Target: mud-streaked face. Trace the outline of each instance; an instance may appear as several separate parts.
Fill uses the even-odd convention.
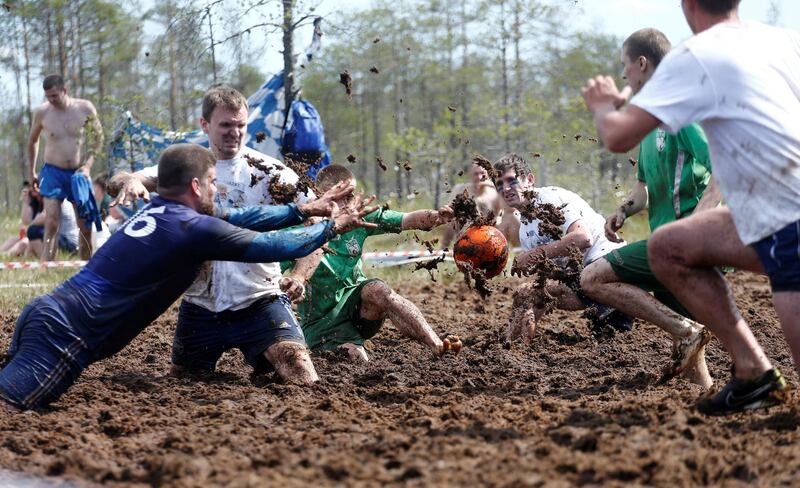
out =
[[[208,135],[209,141],[209,146],[218,160],[226,160],[235,158],[243,147],[247,130],[248,110],[244,107],[234,112],[221,107],[217,107],[212,112],[210,116],[210,120],[201,119],[201,126],[204,132]]]
[[[518,208],[526,203],[526,199],[524,193],[529,190],[533,189],[534,181],[533,175],[530,175],[518,177],[517,173],[515,169],[509,169],[495,178],[495,187],[498,192],[503,198],[507,205],[514,208]]]

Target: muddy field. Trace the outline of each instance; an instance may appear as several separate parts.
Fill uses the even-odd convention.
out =
[[[421,346],[402,338],[389,326],[372,342],[370,366],[352,366],[332,354],[314,358],[323,381],[311,388],[277,384],[270,377],[252,379],[238,352],[226,355],[215,376],[197,380],[167,377],[174,309],[118,356],[91,367],[71,391],[48,412],[22,414],[1,420],[0,467],[75,481],[117,485],[226,486],[262,486],[269,482],[291,485],[370,484],[542,486],[650,484],[662,486],[713,485],[795,485],[800,471],[798,413],[790,406],[725,418],[705,418],[692,410],[700,390],[680,379],[658,386],[659,371],[668,360],[669,342],[655,327],[637,322],[634,332],[596,341],[579,313],[556,312],[541,323],[534,346],[504,349],[501,338],[511,303],[511,288],[483,303],[460,282],[441,288],[420,271],[415,274],[416,284],[400,284],[398,290],[419,304],[437,331],[461,335],[466,347],[460,356],[436,360]],[[795,386],[798,382],[773,312],[765,279],[738,273],[732,276],[743,312],[770,355]],[[707,355],[717,383],[728,379],[728,360],[714,340]],[[6,349],[13,325],[13,310],[3,312],[0,347]]]

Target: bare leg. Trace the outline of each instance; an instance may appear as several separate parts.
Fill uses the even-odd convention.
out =
[[[773,295],[774,305],[785,337],[790,347],[794,363],[796,369],[800,370],[800,292],[778,292]]]
[[[744,245],[738,237],[728,207],[716,209],[702,212],[661,227],[653,234],[648,243],[649,260],[654,274],[691,313],[699,322],[706,325],[720,340],[735,362],[735,377],[746,380],[756,378],[773,367],[737,309],[731,290],[723,276],[714,266],[733,266],[737,268],[764,273],[754,250]]]
[[[361,291],[361,316],[368,320],[380,320],[388,317],[401,334],[425,344],[437,355],[442,355],[445,351],[443,343],[428,323],[422,313],[413,303],[396,293],[385,283],[377,281],[365,285]]]
[[[15,236],[11,237],[10,237],[1,245],[0,246],[0,252],[8,252],[14,246],[19,242],[22,240],[19,237]]]
[[[79,255],[82,260],[89,260],[92,254],[92,226],[86,227],[86,221],[78,216],[78,211],[76,203],[72,203],[75,212],[77,225],[79,230]]]
[[[306,384],[310,384],[318,381],[319,379],[312,362],[306,345],[288,341],[282,341],[274,344],[267,349],[264,354],[267,359],[275,368],[281,379],[287,382]]]
[[[705,347],[702,335],[703,326],[675,312],[659,301],[648,292],[634,285],[620,282],[610,263],[604,259],[599,259],[585,268],[581,275],[581,287],[584,293],[595,301],[611,306],[627,314],[652,323],[671,335],[678,346],[681,338],[689,339],[687,346],[678,348],[680,352],[685,351],[685,356],[681,355],[675,359],[679,364],[673,365],[673,369],[686,371],[686,375],[689,380],[706,388],[710,387],[713,381],[707,374],[707,365],[700,363],[699,352]],[[701,375],[704,370],[706,375]]]
[[[61,216],[61,201],[47,198],[45,198],[43,206],[45,213],[43,248],[41,256],[41,261],[52,261],[55,257],[58,244],[58,234]]]
[[[29,255],[33,255],[34,257],[38,257],[43,256],[43,244],[42,240],[37,239],[35,240],[29,241],[29,245],[27,250]]]

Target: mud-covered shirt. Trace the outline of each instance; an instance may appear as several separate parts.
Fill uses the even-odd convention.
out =
[[[706,136],[698,124],[691,124],[674,135],[668,133],[662,128],[658,128],[649,134],[641,143],[637,168],[637,179],[647,184],[649,221],[651,232],[660,226],[689,215],[693,212],[711,178],[711,167]]]
[[[565,221],[559,227],[562,236],[567,234],[569,227],[578,220],[583,221],[591,233],[592,241],[591,246],[584,251],[584,265],[589,264],[614,249],[621,247],[626,243],[613,243],[606,238],[604,228],[605,220],[602,216],[592,209],[590,205],[578,195],[568,190],[558,187],[540,187],[535,189],[537,204],[551,204],[562,212]],[[541,220],[535,219],[527,221],[523,216],[519,231],[520,244],[527,251],[556,241],[553,237],[542,232],[540,228]]]
[[[261,262],[294,259],[307,255],[335,236],[331,221],[293,230],[260,233],[238,227],[234,223],[254,229],[267,229],[299,224],[304,218],[295,206],[261,207],[229,211],[225,216],[228,221],[199,213],[179,203],[155,197],[150,204],[135,215],[100,248],[80,272],[55,289],[51,295],[62,307],[69,322],[83,338],[95,359],[107,357],[119,351],[174,302],[196,278],[201,265],[207,260]]]
[[[339,236],[328,243],[329,254],[327,251],[306,286],[306,297],[298,306],[298,316],[302,325],[312,323],[332,310],[335,306],[350,289],[367,279],[363,272],[362,254],[364,242],[368,237],[387,233],[401,233],[404,213],[385,209],[380,209],[364,217],[365,221],[377,224],[377,228],[359,228]]]
[[[202,269],[198,278],[186,292],[184,300],[214,312],[243,309],[264,296],[280,294],[279,281],[281,276],[279,263],[248,263],[216,261],[205,264]],[[295,185],[299,179],[297,174],[281,162],[245,146],[236,158],[229,160],[216,160],[217,181],[216,205],[222,208],[234,208],[255,205],[273,205],[273,199],[268,190],[270,180],[276,176],[281,183]],[[308,195],[300,193],[295,203],[306,203],[313,194]],[[267,173],[251,164],[252,160],[260,160],[262,167],[267,167]]]

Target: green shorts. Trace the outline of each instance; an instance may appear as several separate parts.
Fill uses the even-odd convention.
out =
[[[382,281],[377,279],[370,279],[362,282],[352,287],[344,292],[341,299],[333,309],[323,316],[309,323],[303,323],[302,327],[309,350],[332,350],[343,344],[348,343],[363,345],[364,341],[374,336],[379,331],[385,320],[367,320],[361,317],[361,292],[364,286],[370,283]]]
[[[684,317],[691,318],[691,314],[680,303],[656,278],[650,268],[647,253],[647,240],[642,240],[611,251],[603,257],[610,263],[617,277],[623,282],[634,285],[642,289],[653,293],[656,299]]]

